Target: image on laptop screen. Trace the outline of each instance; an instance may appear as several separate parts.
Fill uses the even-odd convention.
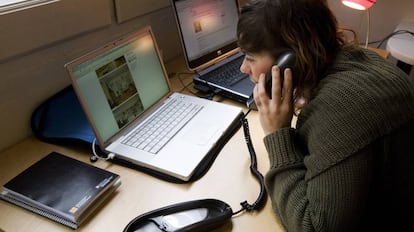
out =
[[[158,58],[156,49],[150,36],[145,36],[131,40],[122,46],[114,47],[97,56],[80,63],[73,68],[73,75],[84,98],[84,101],[90,110],[90,115],[93,119],[95,128],[99,131],[103,141],[106,141],[131,122],[159,100],[170,92],[169,86],[165,78],[163,69]]]
[[[237,48],[237,44],[236,27],[238,19],[238,10],[237,1],[233,0],[173,0],[178,20],[186,56],[188,60],[190,69],[195,69],[199,66],[204,64],[211,60]]]

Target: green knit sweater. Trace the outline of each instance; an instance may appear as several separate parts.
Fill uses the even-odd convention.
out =
[[[351,231],[372,229],[377,225],[382,228],[381,216],[388,221],[392,222],[390,215],[402,209],[401,201],[414,207],[411,200],[402,199],[403,196],[414,198],[414,169],[414,137],[410,134],[414,129],[414,80],[409,79],[402,71],[373,52],[363,50],[368,59],[359,60],[349,51],[341,51],[327,75],[320,83],[309,103],[304,107],[298,117],[296,128],[283,128],[264,138],[270,161],[270,169],[266,175],[266,186],[271,199],[273,208],[283,224],[288,231]],[[401,176],[412,177],[405,182],[400,181]],[[404,161],[410,165],[403,170]]]

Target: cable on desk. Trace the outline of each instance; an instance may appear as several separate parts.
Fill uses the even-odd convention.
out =
[[[414,36],[414,32],[407,30],[398,30],[388,35],[384,38],[382,40],[371,42],[369,43],[380,43],[377,46],[377,48],[380,48],[383,43],[390,38],[396,35],[403,34],[412,34],[410,35]]]
[[[193,74],[195,73],[185,72],[178,72],[180,73],[176,73],[175,75],[178,79],[182,86],[182,89],[178,91],[181,92],[184,90],[186,90],[193,95],[198,97],[203,98],[210,100],[212,100],[214,96],[218,94],[221,90],[214,90],[214,88],[206,82],[204,82],[208,89],[208,93],[205,95],[201,95],[193,91],[188,87],[195,83],[192,81],[186,84],[183,80],[182,81],[181,75],[186,74]]]
[[[107,157],[103,157],[97,154],[95,146],[96,146],[96,139],[95,137],[92,143],[92,153],[93,153],[91,157],[90,156],[90,160],[91,162],[95,162],[99,159],[106,160],[113,159],[115,156],[115,154],[111,153],[108,154]]]
[[[207,92],[207,94],[203,96],[199,96],[199,97],[204,98],[209,100],[213,100],[214,96],[218,94],[223,90],[216,88],[215,88],[209,84],[206,80],[201,80],[203,79],[199,80],[204,82],[203,83],[207,88],[208,90],[202,92]],[[197,71],[196,73],[198,75],[199,75]]]
[[[414,36],[414,32],[413,31],[405,30],[398,30],[391,33],[382,39],[381,40],[371,41],[367,44],[371,44],[380,43],[377,46],[377,48],[380,48],[383,43],[390,38],[396,35],[403,34],[412,34],[410,35]],[[342,28],[343,31],[348,31],[352,33],[354,38],[356,38],[356,32],[354,30],[347,28]],[[361,45],[363,44],[362,42]]]
[[[260,191],[259,195],[256,200],[253,204],[251,204],[246,201],[240,203],[242,207],[239,211],[234,212],[233,215],[239,214],[241,212],[245,210],[249,212],[250,211],[257,210],[261,209],[264,205],[267,199],[265,186],[264,179],[263,175],[258,171],[257,166],[257,158],[251,139],[248,122],[246,117],[250,113],[251,109],[249,109],[247,113],[241,118],[245,139],[246,143],[250,154],[251,160],[250,170],[254,177],[259,181],[260,185]]]
[[[188,72],[177,72],[179,73],[175,73],[176,78],[177,78],[182,86],[182,88],[178,91],[181,92],[184,90],[185,90],[189,91],[192,94],[196,96],[198,95],[195,93],[190,89],[188,87],[192,85],[193,83],[192,81],[186,84],[186,82],[185,84],[181,77],[183,75],[191,75],[194,73]]]

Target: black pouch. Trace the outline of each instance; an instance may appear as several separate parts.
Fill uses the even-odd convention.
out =
[[[230,206],[224,202],[214,199],[203,199],[199,200],[191,201],[170,205],[141,215],[135,218],[124,228],[123,232],[140,232],[151,231],[155,232],[160,231],[160,232],[171,231],[183,232],[188,231],[210,231],[223,225],[229,222],[233,214],[233,212]]]
[[[74,90],[72,86],[70,85],[52,96],[35,109],[31,116],[31,127],[34,135],[44,142],[63,145],[75,145],[80,144],[87,145],[94,148],[101,153],[99,147],[94,144],[95,135],[92,129]],[[177,178],[127,161],[122,159],[114,158],[108,160],[120,165],[138,170],[163,180],[175,183],[186,183],[193,182],[201,178],[208,171],[218,154],[227,142],[241,126],[241,121],[237,120],[231,126],[231,132],[204,158],[197,167],[194,173],[190,179],[186,181]],[[105,158],[106,154],[101,155]]]

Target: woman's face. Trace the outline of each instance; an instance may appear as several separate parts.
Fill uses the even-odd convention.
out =
[[[269,53],[265,52],[260,52],[262,53],[246,53],[245,57],[241,66],[240,67],[240,71],[243,73],[248,74],[252,82],[256,83],[257,84],[259,76],[262,73],[267,73],[271,68],[274,62],[273,58]]]

